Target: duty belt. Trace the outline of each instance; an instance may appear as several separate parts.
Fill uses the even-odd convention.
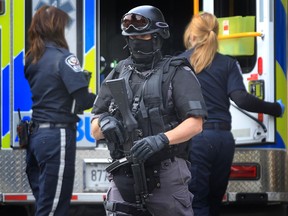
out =
[[[151,215],[149,214],[148,214],[147,210],[140,210],[136,207],[138,206],[131,205],[124,203],[118,203],[106,200],[105,202],[104,200],[104,205],[106,209],[107,210],[113,212],[120,212],[125,213],[131,215],[140,215],[138,216],[145,215]]]
[[[231,125],[230,123],[222,122],[207,122],[203,124],[203,129],[207,129],[220,130],[225,130],[230,131],[231,129]]]
[[[37,128],[75,128],[76,130],[76,124],[74,123],[59,123],[43,122],[44,123],[33,122],[32,125],[32,127]]]

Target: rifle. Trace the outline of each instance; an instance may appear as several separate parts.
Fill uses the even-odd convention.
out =
[[[138,124],[136,120],[132,114],[129,107],[129,102],[127,94],[126,84],[124,78],[117,78],[119,79],[107,80],[106,83],[111,92],[116,104],[117,104],[123,119],[123,123],[127,129],[129,137],[128,141],[126,145],[124,145],[124,149],[126,153],[129,152],[134,142],[137,138],[137,130]],[[149,196],[147,186],[145,170],[144,163],[136,159],[131,155],[127,154],[124,158],[117,160],[109,166],[106,170],[110,172],[119,167],[130,162],[133,174],[134,181],[135,181],[134,185],[134,189],[136,197],[136,203],[141,210],[145,210],[145,199]]]

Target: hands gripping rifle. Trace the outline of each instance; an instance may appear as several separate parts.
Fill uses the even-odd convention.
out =
[[[123,119],[123,122],[128,132],[129,138],[127,144],[124,144],[124,151],[129,153],[134,141],[138,138],[136,130],[138,126],[138,124],[130,110],[125,80],[122,78],[112,80],[107,80],[106,83],[111,92],[116,104],[117,104]],[[145,172],[144,163],[133,158],[133,156],[128,154],[126,157],[117,161],[113,165],[113,162],[106,170],[111,172],[111,171],[117,168],[122,165],[126,164],[130,161],[132,170],[135,183],[134,185],[134,189],[136,197],[136,202],[139,206],[139,208],[144,210],[145,200],[148,196],[148,192]]]

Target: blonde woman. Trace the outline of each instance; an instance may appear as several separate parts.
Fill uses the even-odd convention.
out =
[[[234,139],[231,130],[231,115],[229,111],[230,103],[231,98],[239,107],[248,111],[269,114],[278,117],[282,116],[284,110],[284,106],[280,100],[274,103],[265,102],[250,94],[246,90],[242,78],[242,73],[240,65],[236,60],[218,53],[218,42],[217,38],[218,32],[218,22],[216,17],[210,13],[205,12],[194,16],[188,25],[184,34],[184,44],[187,50],[180,55],[186,57],[190,62],[194,69],[201,86],[202,91],[208,112],[208,117],[203,126],[203,132],[194,137],[190,143],[189,148],[189,160],[192,164],[191,170],[192,178],[188,189],[194,194],[193,209],[196,216],[219,215],[220,207],[222,199],[227,187],[229,175],[234,153],[235,145]]]

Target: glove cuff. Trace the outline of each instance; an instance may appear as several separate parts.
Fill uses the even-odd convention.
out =
[[[107,112],[100,114],[98,120],[98,124],[100,128],[100,124],[102,120],[108,116],[109,116],[111,115]]]
[[[161,141],[166,145],[164,146],[168,146],[170,141],[169,140],[167,136],[163,133],[160,133],[159,135],[161,139]]]

